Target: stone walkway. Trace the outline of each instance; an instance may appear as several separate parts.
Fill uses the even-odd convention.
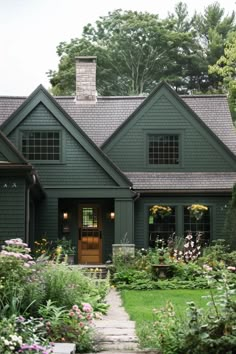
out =
[[[111,288],[110,291],[106,298],[107,303],[110,305],[107,315],[101,320],[95,320],[95,325],[96,337],[98,348],[98,353],[103,354],[125,354],[132,353],[132,354],[139,353],[157,353],[153,351],[139,351],[138,339],[135,333],[135,322],[130,320],[128,315],[124,309],[122,305],[121,299],[117,291]]]
[[[107,315],[101,320],[95,320],[96,336],[97,341],[100,352],[111,353],[120,352],[124,353],[131,350],[134,351],[138,350],[138,340],[135,333],[135,322],[130,320],[128,315],[124,309],[119,295],[117,291],[111,288],[110,291],[106,298],[107,303],[110,305]]]

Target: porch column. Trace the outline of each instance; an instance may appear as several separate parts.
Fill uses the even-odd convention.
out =
[[[125,199],[121,199],[115,198],[115,234],[113,248],[113,255],[122,248],[125,253],[129,252],[130,253],[134,254],[134,247],[135,249],[134,240],[134,203],[133,199],[129,198]]]

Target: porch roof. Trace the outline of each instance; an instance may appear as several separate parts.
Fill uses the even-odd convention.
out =
[[[236,172],[125,172],[126,175],[133,184],[133,189],[139,191],[143,190],[144,191],[148,190],[153,191],[157,190],[184,191],[196,190],[207,191],[231,191],[233,186],[236,181]]]

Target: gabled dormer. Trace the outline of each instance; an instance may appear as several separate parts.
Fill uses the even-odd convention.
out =
[[[122,171],[139,172],[166,172],[170,171],[181,172],[193,172],[236,171],[236,159],[234,154],[198,116],[166,83],[162,83],[155,89],[131,115],[110,137],[103,145],[102,148],[112,160],[116,164],[120,167]]]

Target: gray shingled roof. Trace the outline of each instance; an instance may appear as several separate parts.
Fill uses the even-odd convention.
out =
[[[97,104],[86,104],[84,105],[75,103],[74,97],[55,97],[57,101],[62,107],[97,145],[101,146],[110,136],[129,116],[143,101],[145,97],[98,97]],[[184,101],[220,139],[235,155],[236,153],[236,136],[228,106],[226,95],[200,95],[198,96],[181,96]],[[24,101],[27,97],[0,97],[0,124],[2,124]]]
[[[236,172],[209,172],[205,173],[201,172],[126,172],[125,174],[129,179],[132,183],[135,190],[165,190],[169,190],[173,191],[178,190],[203,190],[207,191],[216,190],[231,190],[236,180]]]

